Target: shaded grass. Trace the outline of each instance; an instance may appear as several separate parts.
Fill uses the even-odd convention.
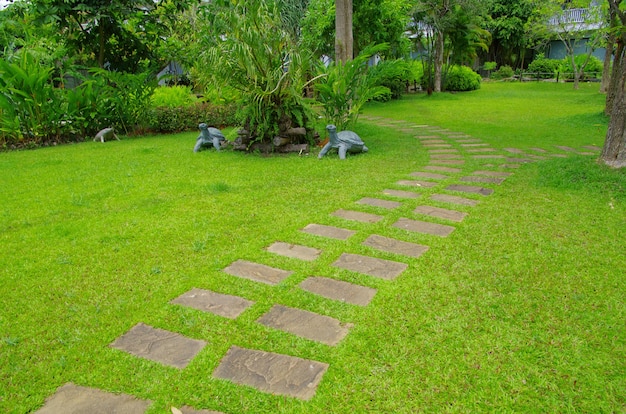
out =
[[[371,152],[339,162],[335,155],[318,161],[313,155],[267,158],[228,152],[192,152],[195,133],[0,154],[2,212],[0,218],[0,412],[23,413],[37,409],[58,387],[68,381],[155,401],[149,413],[168,412],[170,406],[188,405],[231,413],[392,412],[456,412],[487,411],[549,412],[618,412],[626,410],[626,290],[623,280],[626,207],[624,174],[597,166],[589,156],[552,159],[523,166],[489,197],[468,196],[480,200],[479,206],[456,208],[471,213],[448,238],[411,234],[390,226],[400,217],[425,219],[412,211],[440,189],[421,189],[422,199],[408,200],[393,212],[353,203],[362,197],[383,197],[380,192],[427,164],[428,157],[411,134],[363,123],[358,130]],[[309,402],[265,394],[210,377],[230,345],[309,358],[331,364],[315,397]],[[138,322],[208,341],[208,345],[185,370],[172,369],[111,349],[108,345]],[[275,304],[298,307],[356,324],[347,337],[334,348],[268,328],[254,322]],[[254,300],[256,304],[234,321],[167,303],[195,286]],[[367,308],[329,301],[298,289],[297,285],[309,275],[330,277],[377,288],[378,294]],[[385,281],[330,266],[343,251],[405,262],[410,266],[397,280]],[[224,274],[222,269],[239,258],[294,271],[293,275],[274,288]],[[376,251],[360,244],[373,233],[431,246],[419,260]],[[552,142],[543,129],[529,127],[528,146],[577,145],[601,142],[600,132],[591,127],[585,140],[577,123],[561,127],[573,140]],[[322,248],[322,257],[309,264],[264,251],[275,240]],[[309,223],[334,225],[358,231],[349,241],[328,240],[298,231]],[[371,224],[351,222],[329,215],[339,207],[384,215],[382,222]],[[369,114],[404,116],[408,102],[416,112],[424,98],[417,96],[393,104],[368,107]],[[501,106],[512,105],[502,97],[520,91],[503,84],[490,90],[484,85],[480,100],[487,104],[490,92]],[[555,96],[566,113],[570,104],[584,115],[582,98],[565,90]],[[463,122],[485,141],[494,132],[471,117]],[[458,94],[445,107],[452,113],[461,113],[472,96]],[[484,166],[470,159],[463,172],[444,181],[440,187]],[[587,100],[587,114],[599,113],[601,104]],[[447,120],[447,127],[466,132],[460,120]],[[509,124],[509,134],[522,136],[519,124]]]

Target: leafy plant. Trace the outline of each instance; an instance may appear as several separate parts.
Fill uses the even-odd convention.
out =
[[[544,54],[538,54],[533,61],[529,64],[528,68],[528,72],[532,72],[533,76],[542,79],[546,79],[553,78],[558,67],[559,67],[560,61],[546,58]]]
[[[596,57],[592,55],[581,54],[574,57],[574,61],[577,67],[577,71],[580,72],[580,80],[602,77],[601,76],[603,69],[603,63]],[[568,79],[574,79],[574,70],[570,59],[567,57],[560,61],[559,71]]]
[[[501,79],[511,78],[514,74],[514,72],[512,68],[511,67],[507,65],[503,65],[496,71],[491,74],[491,78],[496,80]]]
[[[159,87],[154,90],[150,100],[153,107],[181,107],[190,106],[196,103],[198,99],[191,91],[190,87],[186,86],[176,85],[175,86]]]
[[[450,91],[470,91],[479,89],[481,82],[481,76],[468,67],[464,66],[455,65],[449,68],[445,81],[445,90]]]
[[[356,58],[345,63],[339,62],[333,62],[326,68],[320,68],[319,81],[313,86],[317,94],[317,99],[322,105],[324,116],[328,122],[337,126],[338,131],[354,125],[364,104],[368,101],[388,92],[389,88],[377,84],[378,79],[368,65],[369,59],[374,55],[386,49],[386,43],[375,46],[371,46],[362,51]]]

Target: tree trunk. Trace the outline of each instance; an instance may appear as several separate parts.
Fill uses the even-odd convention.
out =
[[[610,112],[610,121],[601,157],[602,162],[614,168],[622,168],[626,167],[626,93],[625,89],[626,85],[626,53],[623,45],[620,41],[618,48],[619,54],[615,55],[614,69],[611,81],[611,90],[614,94],[609,110]]]
[[[622,63],[620,57],[624,52],[624,42],[618,42],[614,60],[613,67],[609,81],[609,86],[607,92],[605,107],[605,113],[607,116],[611,116],[611,112],[613,107],[613,103],[618,89],[619,75],[622,69],[621,68]]]
[[[352,19],[352,0],[335,0],[336,11],[335,28],[336,29],[335,42],[335,57],[337,61],[345,63],[347,61],[353,59],[353,42]]]
[[[601,80],[600,93],[607,93],[609,88],[611,75],[611,61],[613,53],[615,41],[615,37],[613,35],[609,34],[607,41],[603,66],[602,81]]]
[[[434,79],[434,92],[441,92],[442,88],[442,76],[444,56],[444,46],[445,42],[444,35],[441,31],[437,31],[435,41],[435,51],[434,64],[435,68]]]

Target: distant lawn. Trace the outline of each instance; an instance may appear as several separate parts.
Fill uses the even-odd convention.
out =
[[[154,401],[149,413],[168,413],[171,406],[187,405],[230,413],[499,412],[626,412],[626,174],[599,167],[589,155],[547,159],[522,166],[488,197],[475,196],[479,206],[455,208],[470,213],[448,238],[412,234],[390,226],[400,217],[423,219],[412,211],[442,189],[419,189],[423,196],[391,211],[355,204],[362,196],[388,198],[380,193],[429,163],[427,153],[412,134],[362,121],[356,129],[371,151],[340,162],[335,154],[318,161],[316,155],[264,157],[227,151],[192,153],[196,133],[128,139],[119,142],[83,144],[0,154],[0,412],[23,413],[34,411],[66,381]],[[394,103],[369,105],[365,114],[439,126],[470,134],[498,148],[541,147],[556,153],[554,146],[602,145],[607,122],[602,113],[604,97],[597,93],[597,85],[585,85],[576,93],[570,85],[536,84],[484,84],[481,90],[465,94],[413,95]],[[331,364],[315,397],[309,402],[267,394],[212,378],[211,374],[231,345],[309,358]],[[183,370],[170,368],[111,349],[108,345],[139,322],[207,341],[209,345]],[[254,322],[275,304],[302,308],[355,324],[346,338],[333,348],[268,328]],[[168,303],[193,287],[241,296],[257,303],[234,321]],[[322,299],[296,287],[310,275],[331,277],[379,289],[372,303],[364,308]],[[410,268],[392,282],[330,267],[343,251],[405,262]],[[293,275],[274,287],[229,276],[221,270],[239,258],[294,271]],[[430,246],[418,260],[382,253],[360,244],[371,233]],[[284,258],[264,250],[276,240],[323,249],[323,255],[313,263]],[[349,241],[329,240],[300,232],[309,223],[333,225],[358,231]],[[386,216],[380,223],[370,224],[342,220],[329,214],[342,207]],[[487,168],[469,158],[463,173]],[[459,174],[441,183],[458,183]]]

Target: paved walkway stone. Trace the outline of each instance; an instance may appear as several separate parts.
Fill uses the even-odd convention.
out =
[[[477,159],[503,159],[507,158],[506,156],[498,154],[491,154],[487,155],[472,155],[472,158]]]
[[[407,268],[407,264],[355,254],[343,253],[338,260],[333,263],[333,266],[384,279],[390,280],[394,279],[402,273]]]
[[[307,261],[311,261],[315,260],[319,257],[322,252],[321,250],[315,248],[281,242],[275,242],[267,248],[268,251],[277,254],[288,257]]]
[[[356,231],[337,227],[317,224],[310,224],[306,226],[300,231],[305,232],[309,234],[341,240],[345,240],[347,239],[356,233]]]
[[[424,172],[414,172],[410,174],[410,175],[415,177],[433,179],[438,180],[445,179],[449,178],[449,176],[441,174],[436,173]]]
[[[466,152],[471,153],[481,153],[490,152],[494,152],[497,150],[493,148],[475,148],[473,149],[467,149]]]
[[[431,144],[425,143],[427,144],[423,144],[424,147],[429,148],[453,148],[451,144]]]
[[[455,227],[433,223],[403,218],[400,218],[397,222],[393,224],[394,227],[402,229],[409,231],[444,237],[445,237],[452,233],[455,229]]]
[[[338,320],[330,317],[299,309],[287,307],[282,305],[275,305],[265,314],[258,319],[257,322],[266,326],[290,333],[301,337],[333,346],[336,345],[348,334],[351,324],[343,324]]]
[[[482,140],[474,138],[469,138],[465,139],[458,139],[457,142],[460,143],[481,143],[482,141]]]
[[[464,192],[477,194],[484,195],[489,195],[493,193],[493,189],[486,188],[473,186],[461,185],[449,185],[445,190]]]
[[[251,386],[261,391],[276,394],[289,396],[305,400],[309,400],[314,396],[318,386],[328,368],[328,364],[275,353],[253,350],[232,346],[213,373],[213,377],[229,380],[238,384]]]
[[[363,306],[367,306],[378,291],[375,289],[329,278],[321,277],[309,277],[298,285],[302,289],[329,299],[340,301],[355,305]]]
[[[524,154],[524,151],[520,149],[516,148],[503,148],[503,150],[509,152],[513,154]]]
[[[500,184],[506,179],[498,177],[476,176],[465,176],[467,177],[462,177],[461,176],[460,181],[466,182],[483,183]]]
[[[479,201],[462,197],[444,194],[433,194],[430,198],[431,200],[449,203],[461,205],[472,206],[478,205]]]
[[[521,163],[529,163],[533,162],[533,159],[527,158],[506,158],[506,162]]]
[[[459,173],[463,170],[461,169],[452,167],[436,166],[432,166],[426,165],[428,166],[423,167],[423,169],[431,171],[445,172],[452,173]]]
[[[531,150],[542,153],[546,153],[547,152],[546,150],[542,148],[533,147],[529,149],[531,149]]]
[[[192,358],[203,349],[207,342],[188,338],[176,333],[156,328],[140,323],[126,333],[114,341],[110,346],[114,348],[119,349],[139,357],[147,359],[178,368],[184,368],[188,365]]]
[[[577,151],[573,148],[568,146],[554,146],[557,148],[564,151],[571,152],[575,152]]]
[[[365,197],[356,202],[359,204],[366,205],[389,209],[394,209],[400,207],[402,203],[394,201],[385,200],[376,198]]]
[[[275,268],[268,266],[243,260],[237,260],[223,270],[225,272],[231,275],[244,278],[271,285],[276,285],[293,273],[293,272]]]
[[[414,192],[408,191],[389,189],[385,189],[384,191],[383,189],[383,194],[396,197],[403,198],[411,198],[409,199],[419,198],[420,194]]]
[[[109,414],[113,413],[128,414],[143,414],[148,408],[152,401],[140,400],[129,395],[111,393],[96,389],[76,385],[72,383],[67,383],[57,389],[54,395],[48,398],[44,406],[35,413],[40,414]]]
[[[430,248],[427,246],[402,241],[377,235],[371,235],[361,244],[383,251],[408,256],[418,258]]]
[[[593,145],[586,145],[582,147],[582,148],[593,151],[601,151],[602,149],[603,148]]]
[[[415,187],[429,188],[434,187],[438,185],[438,183],[434,182],[427,181],[409,180],[401,180],[396,183],[399,185]]]
[[[430,155],[430,158],[434,160],[447,160],[462,159],[462,156],[458,154],[434,154]]]
[[[233,319],[237,318],[241,313],[254,304],[254,302],[237,296],[223,294],[201,289],[195,288],[174,299],[170,303],[193,308],[199,310],[208,312],[228,318]]]
[[[441,139],[427,139],[429,140],[424,139],[423,138],[421,142],[425,144],[443,144],[447,142]]]
[[[425,205],[422,205],[417,207],[414,211],[415,213],[422,214],[430,216],[453,221],[457,222],[461,222],[468,214],[463,212]]]
[[[465,161],[463,160],[438,160],[435,159],[431,160],[432,165],[433,164],[452,165],[461,165],[465,164]]]
[[[206,409],[198,410],[188,406],[184,406],[179,409],[182,414],[224,414],[222,413],[217,411],[207,410]]]
[[[348,210],[340,209],[331,214],[345,219],[355,221],[371,223],[375,223],[383,219],[383,216],[367,213]]]
[[[510,176],[514,173],[509,172],[493,171],[484,170],[481,170],[473,172],[473,175],[481,175],[493,177],[503,177],[505,178]]]
[[[477,143],[460,143],[461,147],[467,148],[471,148],[488,146],[490,144],[485,143],[481,143],[475,142]]]
[[[450,149],[430,149],[428,150],[429,154],[452,154],[450,153],[458,154],[459,152],[458,150],[453,148],[448,148]]]

